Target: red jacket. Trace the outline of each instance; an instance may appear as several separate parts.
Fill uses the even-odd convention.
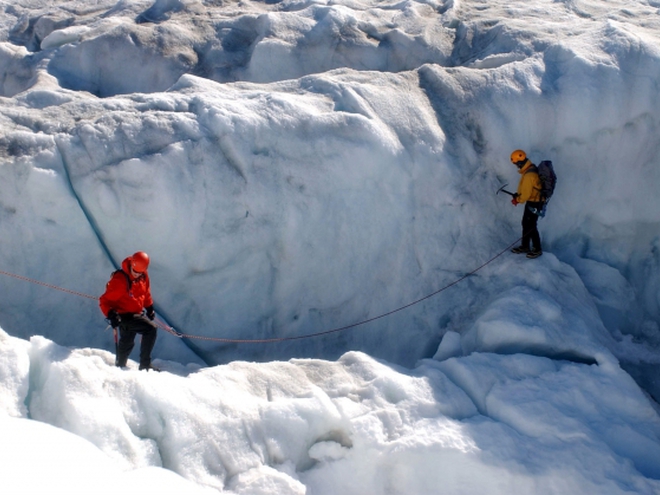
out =
[[[130,275],[129,257],[122,262],[122,271],[115,272],[107,284],[105,292],[99,299],[99,304],[102,312],[107,317],[109,312],[113,309],[120,313],[129,313],[138,314],[142,313],[143,309],[153,305],[153,302],[150,290],[150,283],[147,271],[135,278]],[[129,285],[129,278],[131,281]]]

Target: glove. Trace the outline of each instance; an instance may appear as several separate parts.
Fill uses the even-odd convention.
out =
[[[114,328],[118,327],[121,321],[120,315],[116,312],[117,311],[113,309],[109,311],[108,315],[107,320],[113,328]]]
[[[519,203],[516,197],[513,197],[511,201],[511,203],[515,206],[517,206]]]
[[[154,320],[155,316],[155,311],[153,306],[150,306],[146,308],[146,313],[147,317],[151,320]]]

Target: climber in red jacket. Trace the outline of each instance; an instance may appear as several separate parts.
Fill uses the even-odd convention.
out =
[[[112,326],[119,329],[119,339],[115,364],[119,367],[126,367],[128,358],[133,348],[136,334],[142,334],[139,370],[157,370],[151,363],[151,353],[155,344],[157,333],[157,328],[154,322],[155,314],[150,288],[150,282],[147,270],[149,263],[149,256],[141,250],[122,261],[122,269],[114,272],[106,286],[106,290],[99,300],[101,310]]]

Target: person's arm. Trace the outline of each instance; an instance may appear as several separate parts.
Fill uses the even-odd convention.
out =
[[[108,315],[111,310],[116,308],[116,304],[127,292],[127,283],[125,277],[115,274],[106,285],[106,290],[103,295],[99,299],[99,305],[104,316],[108,317]]]
[[[154,320],[155,316],[155,310],[153,304],[153,300],[151,295],[150,286],[150,280],[147,272],[144,274],[145,280],[146,290],[144,302],[144,306],[146,310],[146,315],[150,320]]]
[[[145,307],[153,307],[154,302],[151,294],[150,285],[150,280],[148,274],[149,273],[145,273],[146,285],[146,292],[144,304]]]
[[[539,177],[535,174],[531,173],[527,173],[522,176],[518,187],[516,201],[517,199],[517,203],[524,203],[530,199],[534,192],[534,186],[535,182],[534,179]]]

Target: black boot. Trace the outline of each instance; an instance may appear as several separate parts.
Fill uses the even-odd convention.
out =
[[[139,370],[154,371],[158,372],[162,371],[159,368],[155,367],[150,363],[145,365],[141,364],[139,367]]]

